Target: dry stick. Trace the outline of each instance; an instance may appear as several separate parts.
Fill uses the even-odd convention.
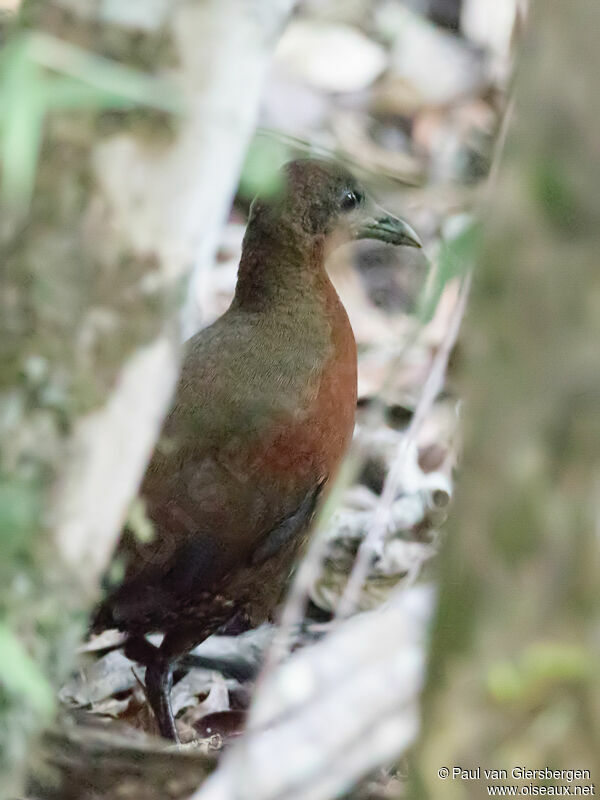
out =
[[[391,514],[391,510],[401,484],[408,454],[426,417],[439,393],[443,389],[448,360],[456,341],[465,309],[471,281],[470,271],[465,277],[460,288],[458,298],[450,319],[447,332],[434,358],[411,422],[398,447],[396,455],[386,478],[383,489],[375,509],[373,523],[360,546],[349,578],[335,614],[336,619],[344,618],[354,611],[362,587],[368,575],[371,559],[385,537]]]

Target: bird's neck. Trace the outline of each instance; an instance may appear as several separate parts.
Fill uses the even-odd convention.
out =
[[[299,309],[312,307],[325,299],[333,289],[326,272],[324,264],[327,250],[325,237],[307,237],[292,228],[285,230],[249,226],[245,238],[239,267],[234,302],[234,306],[247,311],[266,312],[293,307]]]

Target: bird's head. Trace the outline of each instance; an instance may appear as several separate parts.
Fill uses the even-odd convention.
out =
[[[251,211],[250,223],[266,223],[269,227],[296,234],[305,239],[333,237],[340,243],[345,240],[367,238],[377,239],[395,245],[422,247],[421,241],[413,229],[404,221],[388,213],[371,199],[356,178],[345,168],[338,164],[316,159],[299,159],[287,163],[283,168],[282,190],[270,200],[256,200]]]

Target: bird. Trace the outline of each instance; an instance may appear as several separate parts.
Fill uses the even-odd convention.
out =
[[[125,654],[145,667],[146,695],[163,738],[179,741],[170,701],[174,664],[214,632],[239,633],[271,619],[307,537],[318,505],[331,486],[353,434],[357,396],[357,348],[348,316],[324,268],[328,255],[338,245],[354,239],[373,238],[395,245],[422,246],[413,228],[376,205],[350,171],[335,161],[307,158],[289,161],[281,170],[280,190],[271,196],[255,198],[251,205],[232,304],[220,318],[187,340],[174,399],[139,490],[154,534],[143,542],[125,527],[114,555],[124,563],[124,579],[101,600],[91,624],[92,632],[116,628],[126,633]],[[150,644],[146,636],[154,631],[164,634],[160,647]]]

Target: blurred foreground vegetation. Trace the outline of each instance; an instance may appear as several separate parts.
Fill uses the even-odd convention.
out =
[[[439,780],[439,767],[590,769],[597,786],[600,775],[600,596],[599,490],[600,486],[600,273],[597,266],[600,249],[600,167],[596,135],[600,106],[595,84],[600,67],[600,55],[592,40],[600,22],[600,6],[592,0],[540,2],[534,3],[516,79],[515,107],[498,178],[483,212],[485,239],[474,281],[470,309],[462,336],[461,386],[465,402],[463,418],[467,438],[456,503],[441,558],[441,588],[430,663],[423,738],[418,750],[419,782],[415,778],[414,797],[481,798],[483,781]]]

